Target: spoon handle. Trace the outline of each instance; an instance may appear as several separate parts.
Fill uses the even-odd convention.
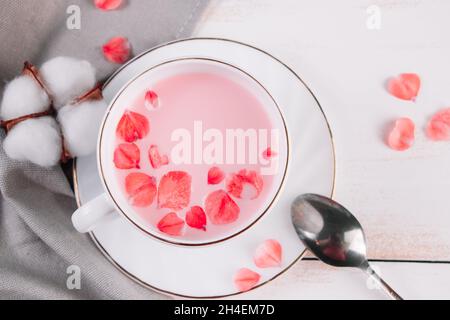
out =
[[[396,293],[394,289],[389,286],[375,271],[369,264],[368,266],[365,270],[368,275],[378,283],[386,294],[390,296],[393,300],[403,300],[403,299],[400,295]]]

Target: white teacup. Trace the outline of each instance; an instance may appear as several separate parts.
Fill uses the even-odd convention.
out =
[[[105,222],[107,216],[119,213],[130,223],[146,234],[155,238],[169,243],[183,245],[204,245],[219,242],[237,235],[250,227],[267,212],[275,201],[283,183],[287,168],[289,152],[289,147],[287,131],[283,117],[276,103],[266,89],[256,80],[242,70],[228,64],[210,59],[202,58],[186,58],[166,62],[150,68],[127,83],[112,100],[109,106],[100,128],[97,149],[97,161],[100,178],[103,184],[105,192],[76,210],[72,216],[73,225],[80,232],[90,232],[98,225]],[[161,232],[153,223],[139,215],[130,203],[116,174],[117,170],[112,160],[116,144],[116,128],[119,121],[132,98],[146,91],[146,89],[169,77],[193,72],[199,72],[219,75],[227,78],[237,83],[255,96],[259,101],[264,110],[272,121],[274,128],[278,128],[280,133],[277,148],[277,169],[266,195],[259,206],[257,212],[252,212],[228,226],[212,226],[208,232],[200,231],[184,236],[172,236]],[[163,105],[159,112],[166,112]]]

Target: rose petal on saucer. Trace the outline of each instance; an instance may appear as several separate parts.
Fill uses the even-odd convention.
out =
[[[206,227],[205,227],[207,222],[206,215],[203,209],[199,206],[194,206],[188,211],[187,211],[185,220],[187,225],[193,228],[200,229],[206,231]]]
[[[430,120],[427,125],[426,130],[427,135],[431,140],[438,141],[450,140],[450,107],[445,109],[441,110],[434,114]]]
[[[281,266],[282,256],[282,247],[280,243],[276,240],[272,239],[268,239],[258,246],[255,253],[254,258],[254,262],[257,267],[262,268],[277,267]]]
[[[138,113],[132,111],[126,110],[120,120],[117,126],[116,131],[116,135],[127,142],[133,142],[144,137],[149,133],[150,127],[148,119],[144,116]]]
[[[227,193],[223,190],[218,190],[209,194],[206,199],[204,208],[207,215],[210,220],[213,224],[220,225],[232,223],[238,219],[240,211],[239,207]]]
[[[184,225],[184,221],[179,217],[177,215],[175,212],[171,212],[164,216],[159,222],[157,226],[157,227],[160,231],[169,235],[175,236],[179,236],[183,234],[182,233]]]
[[[232,174],[227,178],[227,192],[237,198],[246,199],[254,199],[258,197],[263,188],[263,179],[261,175],[257,172],[253,170],[242,169],[238,173]]]
[[[161,178],[158,189],[158,208],[166,208],[171,209],[177,211],[182,209],[188,206],[189,204],[191,192],[191,176],[187,173],[183,171],[170,171]]]
[[[414,101],[418,94],[420,88],[421,82],[420,78],[417,74],[413,73],[403,73],[396,77],[389,79],[387,87],[390,94],[400,99]]]
[[[140,151],[136,144],[132,143],[120,143],[116,148],[114,152],[114,157],[113,161],[117,169],[131,169],[135,168],[139,169],[140,168],[139,164],[140,160]]]
[[[156,187],[156,179],[143,173],[138,172],[134,172],[126,176],[125,181],[125,189],[129,197],[129,201],[133,206],[140,207],[144,207],[148,206],[152,204],[156,195],[157,190]]]
[[[224,177],[225,179],[225,174],[222,169],[219,169],[221,168],[214,166],[216,167],[211,167],[208,172],[208,176],[207,179],[208,184],[218,184],[223,181]]]
[[[123,37],[113,37],[106,43],[102,47],[103,53],[105,58],[109,61],[114,63],[121,64],[125,63],[129,59],[131,52],[131,47],[129,42],[127,38]]]
[[[401,118],[397,120],[396,119],[394,127],[391,130],[388,136],[388,143],[389,147],[393,149],[393,150],[402,151],[409,149],[412,145],[414,141],[415,136],[414,131],[415,131],[415,127],[414,123],[411,119],[407,118]]]
[[[249,290],[256,286],[260,280],[261,276],[258,273],[251,270],[247,268],[240,268],[236,273],[233,280],[235,286],[240,292],[244,292]]]
[[[123,0],[94,0],[94,3],[97,8],[105,11],[114,10],[121,6]]]

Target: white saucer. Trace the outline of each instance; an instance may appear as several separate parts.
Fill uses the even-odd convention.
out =
[[[107,81],[103,93],[107,101],[111,100],[124,84],[144,70],[166,61],[184,57],[197,57],[210,58],[229,63],[242,69],[258,80],[271,94],[279,106],[284,116],[288,130],[291,152],[285,183],[278,199],[271,209],[253,226],[243,233],[222,243],[201,247],[183,247],[160,242],[138,230],[119,214],[115,217],[96,228],[91,234],[93,240],[107,258],[126,275],[145,286],[170,295],[192,298],[215,298],[238,294],[234,287],[232,279],[235,272],[242,267],[247,267],[261,274],[260,286],[270,281],[285,271],[303,255],[305,248],[298,239],[290,220],[290,204],[297,194],[310,192],[331,196],[333,191],[335,172],[335,163],[333,143],[330,129],[320,106],[310,90],[296,74],[279,60],[256,48],[229,40],[205,38],[196,38],[171,42],[145,52],[122,67]],[[78,158],[74,166],[74,180],[76,197],[79,205],[87,202],[103,192],[97,169],[95,155]],[[277,239],[283,246],[282,268],[257,269],[252,259],[256,247],[265,240],[270,238]]]

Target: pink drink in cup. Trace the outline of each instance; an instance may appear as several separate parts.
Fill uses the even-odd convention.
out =
[[[106,146],[108,159],[100,159],[111,163],[107,165],[114,170],[115,179],[106,179],[105,183],[115,184],[114,189],[122,193],[116,203],[122,211],[127,213],[141,229],[159,238],[170,242],[188,244],[204,244],[222,240],[240,232],[256,221],[270,206],[279,190],[285,174],[288,154],[288,144],[283,119],[274,101],[261,85],[242,71],[229,65],[209,60],[197,59],[187,59],[161,65],[145,73],[129,85],[134,88],[115,98],[114,106],[119,112],[114,115],[116,131],[115,139]]]

